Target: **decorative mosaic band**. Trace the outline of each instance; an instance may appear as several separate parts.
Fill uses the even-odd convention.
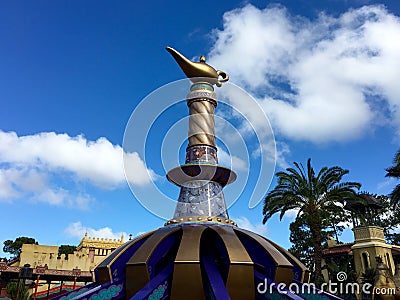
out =
[[[195,83],[190,88],[191,92],[187,95],[187,104],[190,108],[190,106],[193,102],[200,101],[207,101],[213,104],[214,107],[216,107],[218,98],[216,93],[214,91],[213,86],[207,83]]]
[[[213,86],[210,84],[206,82],[197,82],[199,83],[195,83],[190,87],[190,91],[199,90],[207,90],[213,92],[214,90]]]
[[[193,163],[198,163],[217,164],[218,162],[217,153],[217,149],[211,146],[205,145],[193,145],[195,146],[191,146],[186,149],[186,158],[185,162],[186,164]]]
[[[215,108],[217,105],[217,101],[209,98],[195,98],[191,99],[187,99],[187,106],[190,107],[191,107],[192,104],[196,102],[206,102],[212,104],[213,107]]]
[[[203,215],[210,216],[216,216],[224,218],[228,218],[228,215],[222,187],[219,183],[208,181],[192,181],[186,183],[181,189],[173,218],[177,219],[188,216],[199,216]]]

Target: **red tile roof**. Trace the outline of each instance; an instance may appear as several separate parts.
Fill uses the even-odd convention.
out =
[[[342,254],[347,254],[351,252],[351,248],[353,244],[351,243],[349,244],[343,244],[331,247],[323,250],[323,255],[328,255],[337,254],[344,253]]]

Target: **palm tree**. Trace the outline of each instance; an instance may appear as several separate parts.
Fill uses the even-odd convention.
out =
[[[394,165],[391,167],[386,169],[387,173],[384,177],[390,177],[400,179],[400,149],[396,154],[393,161]],[[392,205],[395,206],[400,203],[400,184],[398,184],[393,190],[390,195]]]
[[[265,223],[276,213],[280,212],[280,219],[282,219],[285,213],[290,210],[298,210],[298,216],[302,215],[310,231],[313,243],[315,274],[314,278],[316,283],[320,283],[321,277],[322,243],[323,242],[322,231],[327,223],[325,218],[329,218],[329,213],[334,214],[343,209],[345,199],[357,197],[354,188],[360,189],[361,184],[354,182],[341,182],[343,176],[350,172],[337,166],[328,168],[324,167],[319,171],[317,175],[311,165],[311,159],[308,158],[306,171],[302,164],[294,162],[295,168],[287,168],[285,172],[277,172],[278,184],[273,190],[269,192],[264,201],[263,214],[264,216],[263,223]]]

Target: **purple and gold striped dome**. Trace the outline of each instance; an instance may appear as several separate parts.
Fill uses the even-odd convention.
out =
[[[309,281],[309,271],[291,254],[279,246],[262,236],[235,226],[211,221],[200,223],[187,223],[168,225],[129,241],[113,253],[96,268],[96,283],[104,289],[108,286],[122,286],[118,298],[137,299],[256,299],[258,293],[256,288],[257,284],[267,278],[272,282],[283,282],[288,284],[294,281]]]

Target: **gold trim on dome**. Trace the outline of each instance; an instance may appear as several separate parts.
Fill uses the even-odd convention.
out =
[[[244,246],[234,231],[233,227],[223,226],[213,226],[212,228],[222,239],[228,254],[230,267],[229,265],[228,277],[226,281],[226,288],[232,300],[251,299],[255,299],[254,274],[254,263],[248,253]]]
[[[205,226],[182,226],[183,232],[177,255],[174,262],[174,271],[171,290],[171,299],[188,299],[188,295],[191,295],[190,299],[194,299],[198,300],[205,299],[200,262],[200,243],[202,234],[207,227]]]
[[[283,253],[284,253],[294,261],[297,265],[297,266],[301,268],[302,272],[302,276],[300,280],[299,281],[308,283],[310,280],[311,273],[310,272],[295,256],[285,249],[279,245],[274,242],[270,240],[267,240],[280,251]]]
[[[168,228],[164,227],[155,231],[139,248],[133,255],[126,264],[126,294],[128,299],[134,295],[147,284],[150,280],[150,275],[148,266],[148,262],[151,256],[160,243],[166,238],[180,229],[179,227],[173,228]]]
[[[165,226],[178,224],[185,223],[216,223],[235,226],[237,227],[237,223],[234,221],[230,219],[225,218],[216,216],[184,216],[180,218],[175,218],[168,221],[164,224]]]
[[[111,261],[105,265],[104,266],[103,262],[107,261],[107,258],[97,267],[99,276],[99,281],[100,283],[104,283],[108,281],[112,281],[113,277],[111,273],[111,267],[121,255],[131,247],[141,240],[151,235],[156,231],[154,230],[152,231],[139,236],[128,242],[127,246],[122,246],[123,248],[119,250],[115,250],[118,251],[116,255],[115,254],[111,254],[111,255],[115,255]]]
[[[284,254],[277,249],[270,241],[257,234],[250,231],[244,230],[236,227],[233,231],[241,233],[250,237],[260,245],[264,248],[265,252],[267,252],[273,261],[276,267],[274,277],[274,282],[283,282],[288,285],[292,282],[293,278],[293,266],[291,262],[286,258]]]

